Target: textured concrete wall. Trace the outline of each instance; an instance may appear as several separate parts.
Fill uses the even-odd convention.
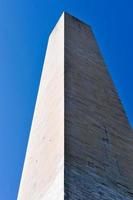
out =
[[[64,16],[63,14],[60,20],[54,29],[50,36],[43,70],[37,100],[29,140],[23,172],[18,198],[18,200],[64,200]]]
[[[93,34],[91,28],[73,17],[66,14],[65,17],[65,200],[129,200],[133,199],[133,134],[116,91],[107,70]]]

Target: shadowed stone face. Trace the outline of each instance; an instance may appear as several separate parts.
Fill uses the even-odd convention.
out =
[[[20,187],[18,196],[18,200],[133,200],[133,134],[122,106],[117,93],[103,60],[90,26],[87,25],[75,18],[65,13],[61,17],[50,36],[39,89],[33,120],[31,130],[26,156]]]
[[[107,70],[93,34],[91,28],[75,18],[67,14],[65,16],[65,200],[100,200],[126,200],[133,199],[133,134],[116,91]]]

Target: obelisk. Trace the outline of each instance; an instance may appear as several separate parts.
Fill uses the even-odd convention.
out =
[[[18,197],[18,200],[129,200],[133,199],[133,133],[113,83],[107,69],[93,33],[91,27],[72,16],[66,13],[63,13],[57,24],[49,37],[48,45],[36,104],[26,155]]]

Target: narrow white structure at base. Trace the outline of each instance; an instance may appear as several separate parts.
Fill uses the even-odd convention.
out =
[[[18,200],[64,200],[64,13],[60,19],[50,36],[49,39],[43,70],[40,85],[34,114],[28,146],[26,156],[20,187],[18,196]]]

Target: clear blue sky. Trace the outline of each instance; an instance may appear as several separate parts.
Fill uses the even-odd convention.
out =
[[[133,0],[11,0],[0,0],[0,200],[16,200],[23,164],[30,129],[37,93],[45,53],[48,36],[62,12],[66,11],[79,18],[92,26],[101,50],[120,96],[128,116],[131,125],[133,125],[133,56]]]

